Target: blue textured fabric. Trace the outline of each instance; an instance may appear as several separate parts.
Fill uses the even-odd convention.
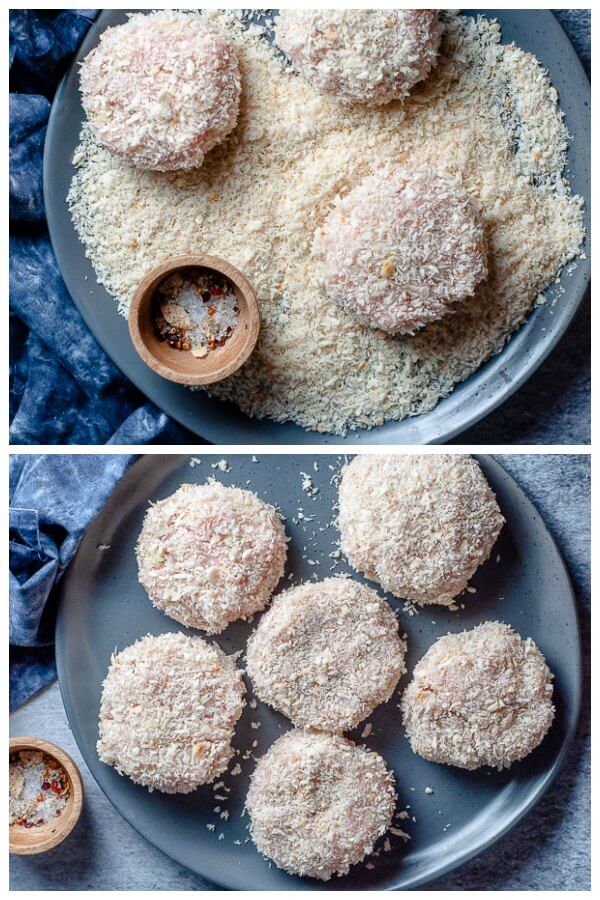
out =
[[[65,69],[98,10],[71,10],[55,11],[13,10],[10,14],[10,254],[10,439],[13,444],[181,443],[195,440],[143,397],[109,359],[92,336],[66,290],[51,247],[45,223],[42,183],[43,149],[52,96]]]
[[[55,586],[74,555],[85,529],[105,503],[132,460],[132,455],[66,455],[12,456],[10,462],[9,579],[10,707],[14,708],[56,677],[53,648],[55,616]]]
[[[71,57],[77,49],[92,22],[98,14],[98,10],[82,10],[74,9],[61,11],[25,10],[11,10],[9,14],[10,40],[11,89],[21,92],[42,94],[50,98]]]
[[[555,15],[571,40],[588,76],[591,71],[591,9],[568,9],[566,10],[553,10]]]

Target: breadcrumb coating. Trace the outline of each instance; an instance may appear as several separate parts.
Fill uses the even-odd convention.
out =
[[[438,10],[323,10],[283,9],[276,23],[276,39],[279,46],[305,78],[319,91],[333,95],[344,103],[361,103],[375,106],[406,97],[414,85],[426,78],[436,62],[442,33]]]
[[[258,850],[270,858],[281,868],[293,874],[328,880],[335,874],[342,875],[372,852],[376,841],[390,826],[396,802],[393,778],[380,755],[338,736],[294,730],[281,736],[259,761],[252,777],[246,804],[251,820],[251,834]]]
[[[277,596],[248,642],[247,655],[247,671],[258,697],[289,717],[296,726],[332,732],[343,732],[356,726],[371,713],[376,706],[390,698],[405,668],[406,644],[399,636],[397,620],[392,610],[372,589],[344,578],[330,578],[318,583],[308,583],[288,590]]]
[[[413,751],[431,761],[473,770],[486,765],[501,770],[524,758],[542,742],[554,719],[552,676],[543,656],[531,639],[522,639],[509,625],[499,622],[487,622],[470,631],[446,635],[435,642],[415,668],[412,680],[401,699],[405,727]]]
[[[505,522],[492,491],[476,461],[465,455],[434,454],[412,455],[376,455],[356,456],[343,470],[339,491],[339,524],[342,550],[353,567],[395,595],[419,604],[434,604],[450,605],[458,594],[465,589],[478,567],[487,560]]]
[[[378,328],[392,334],[412,334],[422,327],[443,317],[456,304],[473,295],[478,284],[487,277],[487,248],[480,206],[468,194],[456,178],[430,168],[412,169],[394,167],[366,178],[348,194],[336,200],[321,229],[317,230],[313,247],[315,254],[322,262],[322,276],[329,299],[341,305],[362,324]]]
[[[221,632],[231,621],[247,617],[264,608],[283,574],[287,552],[286,536],[281,520],[275,509],[262,501],[251,491],[225,486],[215,480],[204,484],[184,484],[171,496],[152,505],[146,514],[136,549],[140,582],[146,590],[153,604],[177,621],[212,634]]]
[[[133,14],[124,25],[110,28],[103,32],[99,45],[89,53],[81,65],[80,86],[83,105],[96,138],[110,151],[141,168],[162,171],[195,169],[202,165],[205,154],[223,140],[236,126],[241,92],[241,80],[235,46],[221,34],[207,27],[199,17],[171,10],[164,10],[150,14]]]
[[[179,632],[155,636],[149,635],[113,655],[102,689],[97,750],[100,760],[138,784],[170,794],[191,792],[202,784],[211,782],[226,769],[233,754],[231,743],[236,724],[242,712],[245,689],[242,677],[231,658],[199,636],[188,637]]]

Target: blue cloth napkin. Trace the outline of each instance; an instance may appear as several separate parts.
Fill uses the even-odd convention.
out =
[[[10,241],[10,442],[16,444],[189,443],[195,439],[144,398],[110,360],[88,330],[69,295],[60,274],[46,228],[42,186],[43,149],[52,95],[98,10],[14,10],[10,12]]]
[[[10,696],[10,709],[14,708],[56,677],[54,658],[55,586],[74,555],[85,529],[103,506],[134,457],[115,455],[15,455],[10,458],[9,575]]]
[[[591,9],[568,9],[566,10],[553,10],[554,14],[571,40],[589,78],[591,70]]]

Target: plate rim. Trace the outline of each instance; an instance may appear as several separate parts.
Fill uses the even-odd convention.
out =
[[[493,454],[472,454],[479,462],[483,456],[487,464],[496,469],[520,495],[527,509],[536,517],[555,554],[565,581],[574,614],[576,657],[575,702],[569,714],[566,732],[555,761],[521,808],[492,836],[459,854],[435,870],[416,874],[406,883],[396,884],[386,890],[413,890],[458,869],[487,850],[514,829],[542,799],[561,771],[575,737],[581,716],[583,691],[583,667],[581,626],[577,598],[567,566],[557,541],[529,495]],[[119,814],[136,832],[164,855],[213,886],[228,890],[239,890],[224,881],[212,879],[189,867],[188,863],[174,853],[166,851],[145,834],[144,830],[123,813],[105,789],[89,765],[83,748],[87,745],[79,728],[66,677],[66,653],[63,642],[66,629],[63,599],[72,569],[85,537],[85,531],[76,553],[59,585],[55,643],[56,663],[59,688],[69,727],[88,771],[103,794]],[[141,454],[128,469],[119,484],[132,477],[136,467],[148,457],[178,457],[182,462],[189,459],[189,453],[167,454]],[[306,888],[299,887],[295,890],[318,891],[330,890],[326,884],[314,886],[310,880]],[[97,515],[101,513],[110,501],[110,496]],[[328,455],[318,451],[311,456]],[[266,457],[280,455],[264,453]],[[250,456],[246,453],[237,455]]]
[[[186,419],[182,400],[162,403],[158,382],[137,375],[135,354],[118,362],[114,355],[114,340],[100,338],[91,323],[87,304],[80,299],[74,277],[65,263],[61,240],[61,227],[65,197],[56,197],[51,184],[49,159],[54,155],[54,144],[60,141],[56,124],[61,104],[69,82],[90,45],[104,28],[103,21],[113,10],[102,10],[92,24],[56,92],[50,112],[43,156],[43,193],[50,240],[62,278],[75,305],[95,339],[117,367],[145,397],[176,422],[210,444],[276,443],[283,445],[329,444],[364,445],[392,444],[407,445],[416,442],[403,433],[423,423],[453,401],[459,405],[449,411],[455,422],[438,432],[434,421],[418,442],[424,444],[446,444],[487,417],[517,392],[535,373],[562,339],[581,306],[589,287],[591,272],[589,244],[590,183],[584,193],[587,231],[583,247],[586,251],[586,259],[578,261],[577,277],[578,287],[558,306],[550,336],[542,338],[538,335],[532,347],[524,347],[539,309],[533,308],[519,329],[510,335],[500,351],[487,360],[465,379],[459,383],[428,412],[398,420],[390,420],[378,427],[349,431],[344,436],[307,430],[294,422],[278,422],[271,418],[255,419],[228,402],[210,398],[215,407],[214,423],[207,412]],[[582,64],[567,34],[551,10],[535,10],[561,39],[573,78],[586,93],[588,108],[590,101],[590,83]],[[218,409],[235,409],[235,425],[219,425]],[[515,360],[517,365],[516,374],[503,378],[502,369]],[[523,10],[483,10],[488,15],[527,12]],[[471,411],[461,415],[461,409],[469,403],[475,405]],[[467,392],[463,399],[457,391]],[[81,244],[81,252],[85,258],[85,248]],[[223,434],[223,429],[236,433]],[[587,147],[586,160],[591,158]],[[477,396],[488,392],[490,397]],[[98,289],[107,290],[97,282]]]

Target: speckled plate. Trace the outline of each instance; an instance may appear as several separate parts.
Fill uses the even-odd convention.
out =
[[[84,319],[101,345],[133,383],[171,417],[208,441],[221,444],[262,444],[341,443],[339,436],[306,431],[295,425],[249,418],[234,406],[166,381],[146,367],[131,345],[126,320],[119,316],[115,302],[100,284],[76,234],[65,201],[74,171],[71,160],[78,141],[83,115],[78,88],[78,62],[96,45],[104,28],[124,21],[126,11],[110,10],[103,12],[91,28],[72,67],[56,94],[48,127],[44,159],[44,195],[51,238],[65,282]],[[421,444],[446,442],[490,413],[521,386],[553,349],[573,318],[589,282],[589,261],[580,261],[573,273],[547,292],[550,302],[536,309],[499,355],[487,362],[428,413],[374,429],[350,432],[346,441],[355,444]],[[535,54],[548,69],[573,138],[569,152],[569,175],[574,191],[589,200],[590,90],[588,79],[568,38],[549,10],[466,10],[468,14],[481,13],[500,22],[504,38]],[[551,301],[561,288],[565,290],[555,307]]]
[[[470,628],[483,621],[497,619],[510,623],[522,636],[531,636],[545,655],[554,674],[558,716],[543,744],[526,759],[501,774],[487,769],[471,772],[430,764],[412,753],[403,731],[398,704],[406,676],[392,699],[369,718],[374,730],[364,742],[381,753],[395,773],[399,805],[409,816],[398,824],[412,837],[407,843],[392,835],[391,850],[353,868],[348,876],[323,883],[286,874],[260,856],[248,839],[247,818],[242,815],[253,759],[241,760],[242,774],[222,776],[229,790],[227,803],[216,801],[209,785],[186,796],[151,794],[98,761],[95,748],[101,686],[114,648],[121,649],[141,636],[179,630],[177,624],[152,607],[137,579],[134,547],[149,500],[164,498],[184,482],[201,482],[214,473],[223,483],[249,487],[282,510],[290,538],[288,568],[294,583],[313,578],[351,571],[343,561],[337,563],[328,555],[336,549],[337,531],[332,523],[338,490],[331,480],[341,466],[337,457],[263,456],[254,464],[248,456],[229,456],[229,473],[212,467],[220,458],[208,456],[192,468],[188,457],[151,455],[136,461],[87,532],[63,582],[56,637],[59,680],[70,726],[89,769],[114,806],[147,839],[179,863],[218,885],[237,890],[321,890],[414,888],[450,870],[484,850],[516,824],[541,797],[559,768],[575,729],[580,705],[581,663],[577,615],[572,590],[563,561],[539,514],[509,475],[490,457],[481,460],[507,522],[491,558],[471,581],[477,593],[464,595],[465,608],[457,612],[431,607],[410,617],[399,600],[387,595],[408,637],[408,671],[441,634]],[[259,703],[256,709],[247,707],[238,726],[234,743],[242,755],[250,748],[260,756],[290,724],[285,718]],[[238,621],[214,640],[229,654],[244,648],[252,626]],[[319,492],[310,497],[302,488],[302,471],[310,475]],[[216,805],[230,814],[225,822],[214,810]],[[364,725],[350,735],[358,742]],[[305,518],[297,520],[300,507]]]

